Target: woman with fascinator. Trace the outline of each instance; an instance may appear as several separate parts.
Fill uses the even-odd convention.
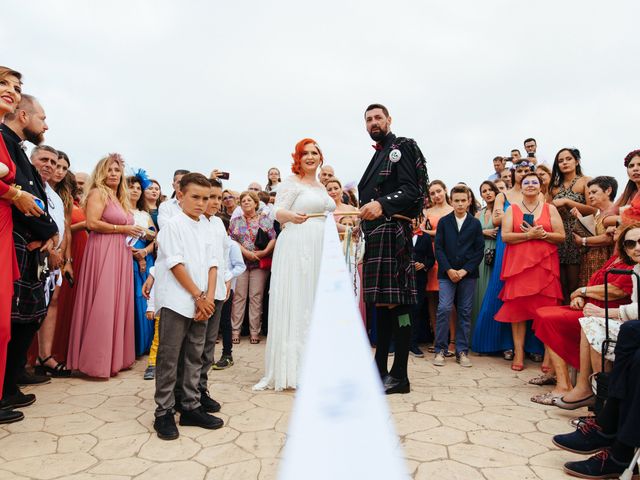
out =
[[[282,231],[276,243],[273,257],[269,304],[269,328],[265,358],[265,375],[253,388],[257,390],[271,389],[280,390],[297,387],[300,362],[306,343],[307,334],[311,319],[315,293],[321,263],[325,217],[308,215],[334,211],[335,204],[323,185],[317,181],[316,171],[323,163],[322,152],[314,140],[307,138],[297,142],[293,155],[292,175],[280,184],[272,214],[282,226]]]
[[[131,366],[135,360],[134,333],[134,300],[132,255],[131,248],[127,243],[127,237],[139,238],[146,230],[135,224],[130,205],[128,191],[124,175],[124,162],[120,154],[110,154],[98,162],[92,175],[86,200],[86,226],[90,231],[81,268],[78,275],[76,302],[74,306],[69,344],[68,367],[92,377],[108,378]]]
[[[132,237],[130,241],[133,257],[135,346],[136,356],[141,356],[148,352],[154,335],[154,321],[146,318],[147,301],[142,292],[142,287],[148,276],[150,268],[154,265],[155,235],[156,228],[148,209],[144,193],[152,183],[148,178],[145,171],[140,169],[134,175],[127,178],[127,184],[129,191],[129,198],[135,225],[142,227],[146,232],[140,237]]]

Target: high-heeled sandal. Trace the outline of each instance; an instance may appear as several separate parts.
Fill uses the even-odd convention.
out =
[[[541,371],[545,374],[549,373],[552,369],[552,367],[550,366],[545,365],[541,365]]]
[[[260,342],[260,338],[258,337],[251,337],[250,340],[250,344],[259,344]]]
[[[34,372],[38,375],[45,375],[50,376],[56,378],[66,378],[70,377],[72,372],[66,368],[66,362],[56,362],[56,367],[50,367],[45,363],[51,359],[55,359],[52,354],[44,359],[40,357],[37,358],[39,365],[34,366]]]
[[[232,336],[232,344],[239,344],[240,342],[240,338],[241,337],[233,335],[235,336]]]
[[[512,363],[511,368],[514,371],[518,371],[518,372],[523,370],[524,369],[524,365],[522,364],[513,364]]]

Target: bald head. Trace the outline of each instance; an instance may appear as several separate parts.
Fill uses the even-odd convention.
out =
[[[41,104],[34,96],[22,93],[22,97],[14,113],[5,116],[5,124],[19,136],[22,140],[26,140],[35,145],[39,145],[44,142],[44,134],[48,129],[45,112]]]
[[[320,168],[318,175],[318,180],[324,185],[330,178],[335,177],[335,173],[333,167],[328,165],[325,165]]]

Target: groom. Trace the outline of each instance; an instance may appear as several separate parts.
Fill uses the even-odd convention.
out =
[[[376,151],[358,185],[362,226],[365,239],[365,248],[363,272],[363,289],[365,302],[376,305],[377,341],[375,358],[386,394],[408,393],[411,389],[406,371],[411,338],[410,306],[417,303],[417,295],[415,283],[415,271],[412,259],[412,220],[421,215],[427,189],[428,177],[424,156],[413,139],[395,136],[390,129],[392,120],[386,107],[380,104],[371,104],[365,111],[366,127],[370,137],[377,143],[373,146]],[[390,342],[393,336],[395,343],[395,355],[392,369],[388,373],[387,364]]]

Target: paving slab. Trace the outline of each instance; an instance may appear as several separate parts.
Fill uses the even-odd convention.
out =
[[[210,393],[223,404],[219,415],[226,424],[222,429],[214,430],[178,426],[181,436],[177,441],[164,441],[157,438],[153,429],[153,398],[155,383],[142,380],[147,358],[141,358],[134,367],[109,380],[94,380],[83,377],[53,379],[50,384],[25,388],[25,393],[36,393],[38,402],[24,410],[26,421],[0,426],[0,480],[14,479],[189,480],[219,479],[248,480],[276,480],[296,392],[253,392],[251,388],[261,377],[265,342],[252,346],[243,340],[234,350],[235,365],[225,370],[210,372]],[[502,358],[474,356],[472,369],[463,369],[450,360],[444,368],[434,368],[428,356],[422,359],[410,357],[409,368],[412,385],[412,393],[387,397],[391,421],[399,436],[407,471],[413,479],[520,480],[569,478],[562,471],[563,463],[578,457],[556,449],[551,442],[552,434],[570,431],[569,419],[586,411],[567,412],[531,403],[529,397],[546,390],[526,383],[538,373],[532,364],[524,372],[514,374]]]

